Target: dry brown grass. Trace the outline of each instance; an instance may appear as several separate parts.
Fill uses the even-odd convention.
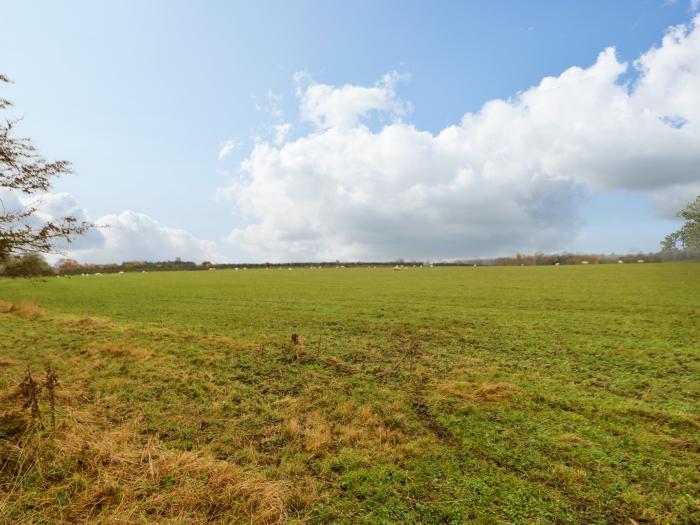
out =
[[[284,433],[289,439],[300,442],[303,448],[306,452],[319,453],[326,449],[330,446],[332,439],[331,427],[325,417],[321,412],[316,411],[310,413],[303,418],[293,417],[284,422]]]
[[[94,316],[78,316],[67,314],[61,315],[57,313],[52,316],[60,321],[64,330],[69,333],[94,334],[98,334],[114,328],[114,325],[106,319]]]
[[[677,411],[669,412],[657,409],[640,406],[623,406],[619,407],[611,407],[606,410],[612,413],[640,417],[655,423],[662,425],[667,425],[673,427],[682,427],[691,429],[694,431],[700,431],[700,415]]]
[[[123,343],[90,343],[86,348],[89,352],[104,356],[119,358],[143,359],[152,357],[153,352],[143,348]]]
[[[355,371],[355,367],[342,359],[334,356],[330,356],[321,360],[321,362],[331,369],[336,373],[345,375],[346,374],[350,374]]]
[[[657,439],[662,443],[666,443],[670,447],[681,450],[685,451],[700,452],[700,446],[697,442],[693,440],[688,437],[676,437],[662,434],[657,436]]]
[[[691,521],[687,520],[685,516],[681,516],[676,512],[672,510],[666,512],[654,510],[651,504],[651,497],[640,491],[639,487],[632,486],[620,494],[621,500],[632,510],[636,523],[653,523],[661,525],[673,525],[679,523],[696,523]]]
[[[157,436],[143,434],[143,422],[136,418],[119,425],[109,424],[104,410],[97,406],[65,406],[55,432],[50,435],[33,427],[26,413],[14,407],[0,413],[0,427],[5,438],[0,439],[0,516],[16,516],[29,521],[60,523],[225,523],[277,524],[288,522],[288,508],[301,509],[310,503],[316,490],[312,484],[301,484],[295,490],[289,482],[266,479],[258,474],[246,472],[234,464],[217,460],[205,450],[194,452],[170,450],[162,446]],[[310,446],[321,446],[316,427],[310,424],[308,435]],[[81,399],[80,393],[72,395],[63,391],[63,401]],[[31,502],[26,498],[29,479],[34,489]]]
[[[493,383],[489,382],[446,381],[437,385],[435,392],[438,397],[458,398],[464,401],[476,403],[491,402],[495,402],[503,400],[510,397],[514,393],[514,389],[511,384],[502,382]]]
[[[4,470],[13,469],[14,474],[5,488],[5,496],[0,502],[0,514],[7,513],[12,505],[22,505],[21,501],[12,501],[22,493],[17,491],[30,471],[47,481],[69,465],[77,465],[78,469],[59,484],[53,478],[42,496],[35,500],[29,513],[45,519],[60,513],[61,522],[97,522],[146,523],[168,521],[183,523],[204,523],[237,521],[244,518],[246,522],[262,524],[287,522],[286,501],[290,496],[289,486],[283,482],[270,481],[258,476],[247,474],[234,465],[219,461],[200,453],[171,451],[163,448],[155,437],[142,442],[132,428],[122,427],[94,436],[62,433],[55,442],[37,438],[7,449]],[[68,495],[69,501],[64,509],[57,508],[57,495]]]
[[[376,412],[371,406],[347,401],[336,404],[334,411],[334,416],[338,421],[334,426],[335,438],[339,445],[346,446],[358,446],[379,452],[389,450],[396,445],[405,441],[407,437],[400,430],[390,427]],[[405,422],[405,416],[398,413],[398,407],[388,406],[395,423]]]
[[[45,315],[45,310],[35,304],[29,303],[13,303],[1,300],[0,301],[0,313],[4,313],[16,315],[29,320],[37,319]]]
[[[2,356],[1,358],[0,356],[0,368],[11,367],[19,366],[21,364],[20,361],[6,357]]]
[[[396,446],[407,441],[407,437],[398,429],[390,427],[375,411],[371,406],[349,401],[335,402],[330,402],[327,413],[316,409],[306,413],[303,406],[291,400],[283,400],[286,411],[295,414],[283,421],[282,430],[283,436],[289,441],[296,444],[299,449],[314,456],[318,456],[346,447],[353,447],[379,454],[396,451]],[[400,421],[403,417],[395,414],[391,417],[396,421]]]
[[[574,485],[580,487],[586,483],[588,479],[588,473],[583,469],[561,464],[554,464],[551,469],[551,481],[558,485]]]
[[[78,316],[70,314],[59,314],[50,312],[35,304],[24,302],[11,302],[0,300],[0,313],[13,314],[28,320],[34,320],[42,318],[48,318],[59,321],[67,332],[78,333],[98,333],[112,328],[115,326],[106,319],[94,316]]]
[[[554,446],[562,448],[566,448],[574,446],[590,446],[591,442],[573,433],[564,433],[555,437],[552,442]]]

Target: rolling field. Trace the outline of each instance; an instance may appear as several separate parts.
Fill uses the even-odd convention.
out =
[[[159,273],[0,281],[0,519],[10,523],[457,523],[700,524],[700,263],[500,268],[313,269]],[[29,365],[38,380],[48,364],[60,377],[55,429],[51,428],[46,395],[41,397],[44,431],[13,396]]]

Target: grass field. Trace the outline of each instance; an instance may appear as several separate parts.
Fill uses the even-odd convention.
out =
[[[0,514],[7,523],[103,522],[116,523],[584,523],[700,524],[700,263],[553,267],[380,269],[266,270],[132,274],[85,278],[0,281]],[[41,402],[45,430],[40,430],[12,396],[29,365],[38,379],[48,363],[60,378],[56,428],[51,430],[45,396]],[[292,333],[300,334],[300,345],[290,343]]]

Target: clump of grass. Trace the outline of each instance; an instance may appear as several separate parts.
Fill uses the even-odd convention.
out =
[[[590,446],[591,442],[581,437],[574,433],[566,432],[555,437],[552,442],[554,446],[564,448],[579,446]]]
[[[333,356],[328,357],[323,359],[322,363],[339,374],[344,375],[351,373],[352,369],[351,365],[346,362],[342,358]]]
[[[588,479],[588,473],[583,469],[561,464],[554,464],[551,469],[551,481],[557,484],[565,485],[584,486]]]
[[[436,390],[440,394],[450,397],[456,397],[465,401],[476,402],[496,402],[510,397],[514,391],[513,386],[508,383],[500,382],[493,383],[489,382],[474,383],[455,381],[448,381],[438,385]]]
[[[331,426],[322,413],[316,411],[304,417],[302,422],[298,417],[288,419],[285,424],[285,434],[292,440],[300,440],[303,449],[307,452],[318,453],[330,446],[332,438]]]
[[[44,315],[45,311],[40,307],[34,304],[23,302],[16,303],[0,300],[0,313],[4,313],[13,314],[26,319],[36,319]]]
[[[405,356],[409,358],[415,358],[419,355],[420,349],[420,342],[416,337],[411,337],[406,344],[404,351]]]
[[[0,368],[6,367],[10,367],[16,364],[14,360],[8,358],[0,357]]]
[[[99,344],[93,344],[87,345],[87,349],[96,353],[106,355],[112,357],[124,359],[124,358],[141,360],[146,358],[151,357],[152,353],[145,349],[140,347],[122,343],[103,343]]]
[[[60,318],[60,322],[64,327],[64,331],[71,333],[89,334],[96,335],[104,332],[109,329],[113,328],[113,324],[106,319],[99,317],[88,315],[65,315]]]

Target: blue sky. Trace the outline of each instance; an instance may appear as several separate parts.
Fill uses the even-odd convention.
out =
[[[185,257],[205,257],[211,249],[219,258],[245,260],[340,257],[395,257],[444,258],[498,255],[518,249],[601,251],[656,250],[660,239],[678,224],[668,214],[669,203],[660,181],[643,188],[627,182],[610,184],[576,175],[560,184],[569,175],[556,168],[557,189],[546,189],[548,198],[576,207],[574,216],[564,209],[551,218],[538,209],[530,229],[517,230],[520,242],[497,228],[514,228],[493,217],[483,224],[471,200],[449,202],[455,211],[448,213],[433,193],[421,194],[421,204],[395,208],[406,215],[405,228],[382,217],[379,226],[360,225],[369,214],[360,206],[318,210],[317,203],[346,194],[374,210],[382,203],[368,200],[378,190],[365,179],[394,172],[391,163],[371,175],[362,172],[370,196],[354,192],[351,173],[342,180],[315,164],[307,168],[318,176],[310,181],[283,163],[275,167],[259,153],[251,163],[257,143],[295,151],[294,166],[320,157],[298,144],[334,132],[301,106],[311,100],[312,86],[327,86],[326,94],[343,86],[385,89],[356,124],[368,128],[370,140],[397,121],[434,137],[493,99],[511,100],[549,76],[556,77],[573,66],[591,67],[604,49],[614,45],[618,62],[631,62],[660,43],[668,27],[691,23],[694,11],[688,1],[636,0],[626,1],[361,2],[5,2],[0,36],[0,71],[16,82],[2,91],[24,118],[22,133],[31,136],[46,156],[71,159],[77,174],[57,183],[54,191],[70,195],[70,202],[93,220],[108,216],[138,237],[140,227],[121,215],[127,209],[139,215],[144,235],[169,235],[176,229],[186,230],[192,239],[211,241],[205,248],[191,240],[153,242],[163,251],[124,245],[124,258],[169,256],[180,250]],[[306,192],[285,215],[269,222],[266,214],[288,200],[296,187],[269,182],[297,177],[312,190],[333,179],[332,194]],[[392,187],[383,201],[406,191],[402,203],[432,181],[429,161],[422,180],[410,174],[411,184]],[[83,258],[96,260],[121,256],[117,242],[131,243],[126,232],[106,248],[84,246]],[[669,193],[690,193],[699,178],[680,173]],[[410,220],[432,221],[437,214],[442,218],[428,227],[454,233],[432,239]],[[333,142],[324,142],[323,151],[348,151],[352,139],[346,135]],[[541,183],[511,197],[542,202]],[[274,125],[289,124],[289,133],[283,142],[274,143]],[[299,225],[285,229],[285,218],[299,211]],[[639,74],[630,68],[615,80],[619,85]],[[220,148],[228,140],[235,147],[220,160]],[[544,220],[547,236],[529,233]],[[505,184],[485,194],[498,199]],[[519,225],[524,221],[515,212],[510,219]],[[698,137],[688,124],[688,141]],[[382,77],[393,72],[392,81],[383,83]]]

